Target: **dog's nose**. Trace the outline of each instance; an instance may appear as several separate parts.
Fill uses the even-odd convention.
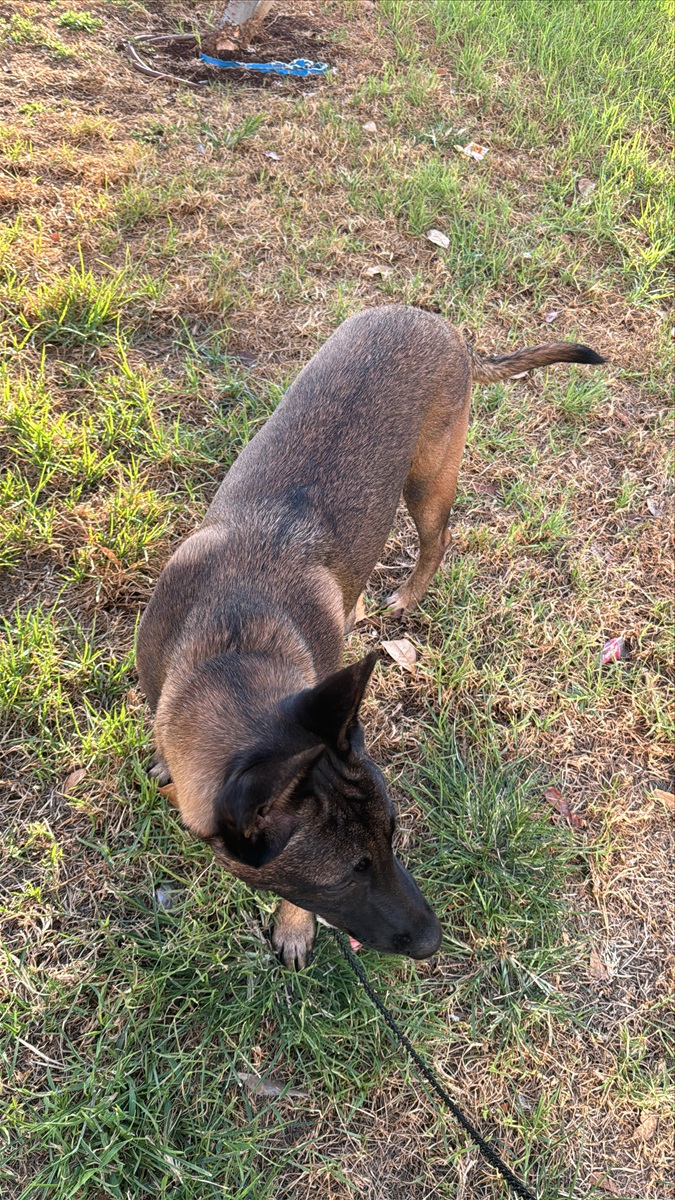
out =
[[[432,913],[431,918],[423,932],[412,938],[410,947],[404,952],[416,959],[426,959],[438,952],[442,938],[442,929],[436,916]]]
[[[395,953],[405,954],[415,959],[427,959],[437,952],[441,943],[442,935],[441,927],[434,913],[430,910],[429,917],[423,928],[412,932],[404,932],[396,934],[393,939],[393,949]]]

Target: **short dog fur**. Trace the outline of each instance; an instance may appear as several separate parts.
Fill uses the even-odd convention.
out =
[[[153,711],[157,753],[153,774],[161,782],[172,781],[175,801],[187,826],[210,844],[227,869],[250,884],[283,897],[272,941],[285,964],[305,965],[313,941],[315,913],[372,948],[424,958],[438,950],[441,926],[412,878],[393,854],[394,813],[381,773],[366,752],[358,711],[377,654],[339,670],[344,636],[358,598],[383,549],[402,493],[419,534],[419,555],[413,571],[389,600],[392,612],[400,615],[421,601],[451,538],[447,525],[466,437],[472,384],[499,380],[552,362],[602,363],[604,359],[584,345],[555,343],[493,358],[479,358],[444,319],[403,305],[365,310],[345,321],[303,369],[272,416],[241,453],[219,489],[200,528],[182,543],[164,568],[138,629],[137,660],[141,685]]]

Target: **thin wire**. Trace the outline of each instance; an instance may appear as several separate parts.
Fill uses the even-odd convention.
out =
[[[362,984],[366,992],[399,1042],[407,1051],[421,1074],[451,1111],[456,1119],[476,1144],[484,1157],[502,1176],[516,1194],[524,1200],[537,1200],[536,1196],[527,1188],[501,1159],[493,1148],[477,1131],[440,1083],[433,1072],[413,1046],[371,984],[361,964],[339,930],[329,927],[344,957]]]

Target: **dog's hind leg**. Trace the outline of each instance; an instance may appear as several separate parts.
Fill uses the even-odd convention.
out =
[[[405,503],[415,523],[419,537],[419,552],[417,561],[411,574],[388,600],[388,606],[393,615],[402,615],[420,602],[438,569],[450,541],[450,532],[447,526],[451,508],[455,497],[458,475],[465,444],[469,418],[470,388],[463,406],[459,412],[455,409],[439,429],[441,418],[436,407],[422,431],[403,491]]]
[[[276,915],[275,925],[272,936],[272,946],[285,967],[302,969],[308,965],[315,936],[315,919],[313,914],[292,904],[286,900],[282,900]]]

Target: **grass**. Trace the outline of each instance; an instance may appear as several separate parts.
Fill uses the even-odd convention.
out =
[[[273,88],[221,81],[198,92],[134,75],[113,47],[129,34],[209,25],[213,5],[119,3],[82,10],[25,1],[0,17],[5,115],[0,140],[0,445],[0,694],[4,820],[0,826],[0,1181],[11,1200],[144,1196],[444,1200],[505,1196],[504,1187],[426,1095],[325,934],[308,971],[292,977],[277,966],[264,937],[275,903],[222,874],[146,780],[150,725],[132,664],[135,623],[166,557],[199,520],[224,471],[272,410],[295,373],[343,318],[369,303],[417,303],[447,315],[489,352],[560,337],[588,342],[611,360],[603,371],[565,367],[477,391],[447,559],[421,608],[404,627],[420,653],[414,675],[380,667],[365,709],[368,739],[398,802],[400,850],[443,920],[445,945],[430,965],[366,953],[367,972],[458,1101],[543,1200],[608,1195],[665,1200],[672,1174],[670,860],[672,769],[672,419],[666,403],[672,359],[669,317],[673,190],[667,155],[672,119],[671,3],[557,0],[379,0],[372,13],[350,0],[301,12],[298,28],[313,28],[336,76]],[[365,598],[371,618],[350,637],[350,657],[397,632],[378,607],[416,551],[410,523],[402,512]],[[544,799],[548,785],[559,787],[581,825],[567,826]],[[630,657],[601,669],[603,642],[623,633]],[[283,1086],[280,1096],[252,1094],[239,1080],[248,1071]],[[490,148],[479,165],[453,149],[473,138]],[[447,251],[425,240],[433,226],[450,238]]]

